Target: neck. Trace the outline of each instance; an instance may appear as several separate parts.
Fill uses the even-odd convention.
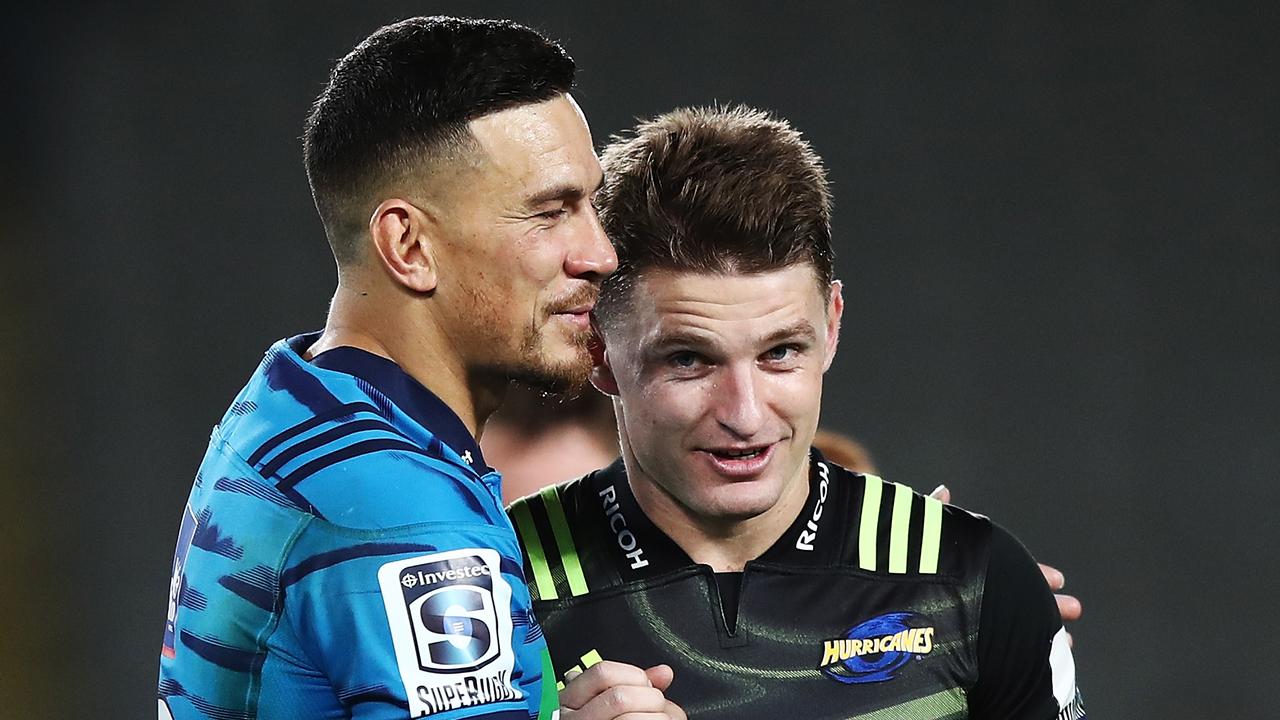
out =
[[[421,299],[393,289],[377,288],[341,280],[332,300],[324,331],[303,357],[308,361],[319,353],[338,347],[354,347],[391,360],[405,372],[442,400],[461,420],[474,437],[479,438],[486,420],[501,402],[507,383],[506,378],[481,376],[468,370],[465,361],[453,348],[439,327],[420,306]]]
[[[779,540],[803,509],[809,493],[808,461],[803,462],[796,475],[785,484],[778,501],[762,513],[746,518],[702,515],[682,503],[641,470],[624,438],[623,454],[628,480],[638,503],[646,516],[696,563],[710,565],[715,572],[741,572],[746,563],[759,557]]]

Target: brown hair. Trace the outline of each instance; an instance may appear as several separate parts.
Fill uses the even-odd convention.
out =
[[[641,123],[627,136],[617,136],[601,155],[606,179],[597,197],[601,220],[619,255],[619,269],[605,281],[596,315],[607,322],[613,309],[625,302],[638,275],[650,269],[719,273],[759,273],[810,262],[824,296],[833,276],[830,223],[831,201],[825,169],[807,142],[786,121],[759,110],[740,106],[732,108],[681,108]]]

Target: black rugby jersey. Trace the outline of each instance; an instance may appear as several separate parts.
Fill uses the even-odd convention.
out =
[[[946,718],[1076,719],[1084,717],[1069,649],[1053,597],[1030,555],[1010,534],[986,519],[870,475],[856,474],[826,461],[814,450],[807,505],[780,539],[735,578],[695,563],[642,513],[629,487],[622,462],[515,502],[509,509],[525,552],[526,574],[558,677],[608,658],[644,667],[665,662],[674,668],[676,678],[666,694],[694,719],[861,718],[941,719]],[[722,608],[722,596],[738,607]]]

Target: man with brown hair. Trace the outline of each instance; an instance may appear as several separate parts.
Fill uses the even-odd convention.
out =
[[[830,199],[822,163],[796,131],[762,112],[740,109],[677,110],[649,121],[607,148],[602,157],[607,179],[596,202],[619,257],[619,270],[606,281],[594,315],[600,340],[591,382],[613,397],[623,457],[609,467],[514,504],[511,511],[526,554],[526,572],[558,675],[610,660],[642,666],[668,661],[676,670],[668,696],[698,718],[1082,718],[1070,649],[1052,597],[1030,556],[1012,536],[989,520],[829,462],[811,448],[819,417],[823,376],[836,352],[843,302],[830,244]],[[577,689],[571,684],[560,697],[564,707],[575,707]]]

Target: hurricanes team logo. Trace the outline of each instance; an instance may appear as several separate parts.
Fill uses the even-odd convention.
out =
[[[842,637],[825,640],[823,648],[823,657],[818,669],[834,680],[848,684],[857,684],[881,682],[893,679],[899,671],[913,659],[927,655],[933,650],[935,629],[925,617],[914,613],[896,612],[874,617],[853,627]]]

